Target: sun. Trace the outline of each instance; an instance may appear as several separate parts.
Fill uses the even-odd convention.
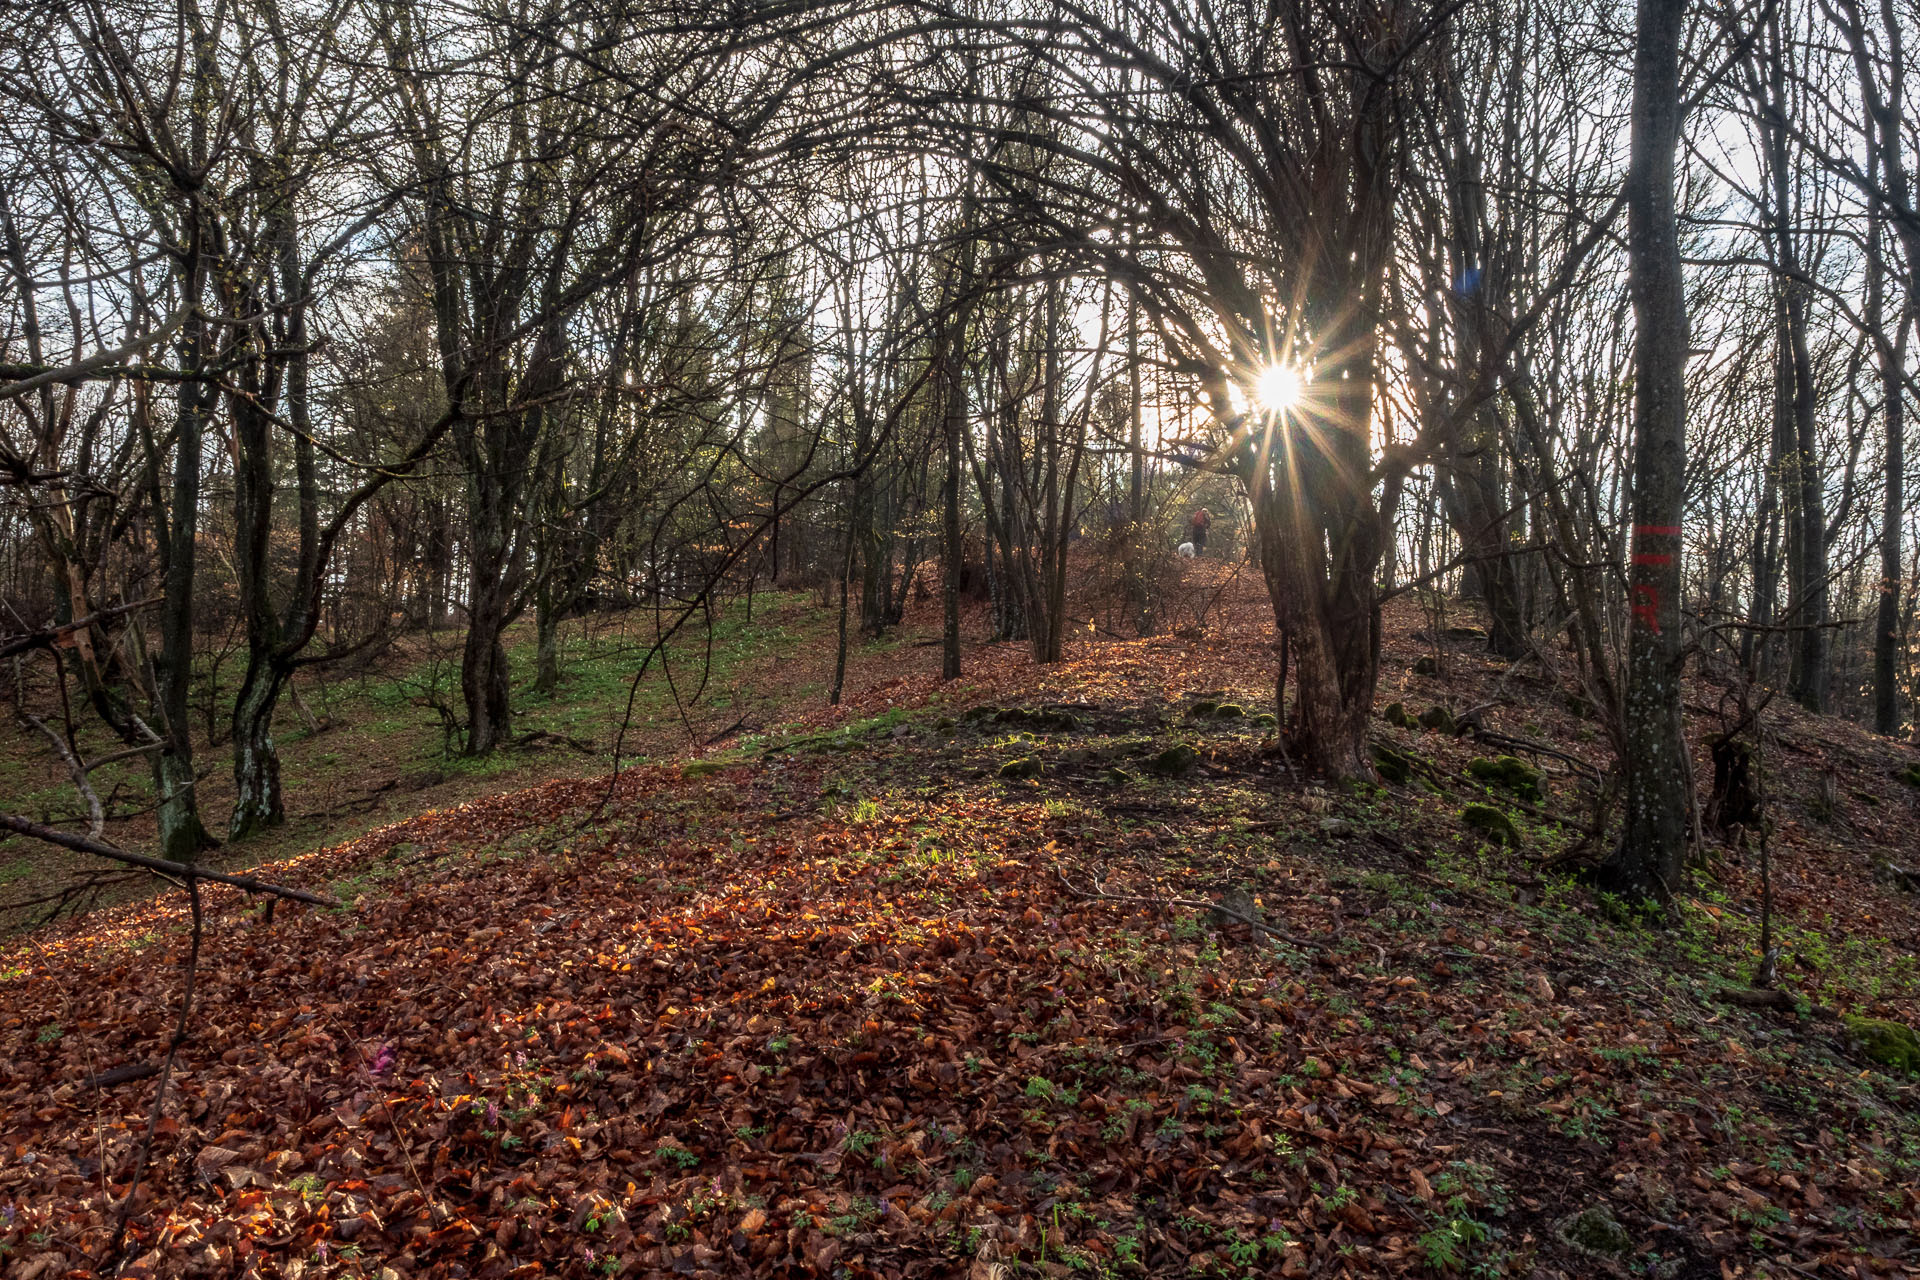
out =
[[[1257,407],[1268,413],[1278,413],[1291,409],[1299,403],[1303,389],[1303,380],[1296,369],[1283,365],[1271,365],[1262,370],[1255,379],[1254,394]]]

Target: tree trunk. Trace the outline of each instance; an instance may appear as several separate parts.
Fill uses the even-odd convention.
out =
[[[536,607],[536,673],[532,691],[550,697],[558,687],[560,677],[559,654],[559,610],[552,598],[553,592],[544,584],[537,594]]]
[[[1129,608],[1139,635],[1150,636],[1155,632],[1150,600],[1141,559],[1141,534],[1146,518],[1144,479],[1145,462],[1143,444],[1142,382],[1140,364],[1138,303],[1130,299],[1128,305],[1129,433],[1129,485],[1124,550],[1124,573]]]
[[[942,431],[945,456],[942,523],[943,583],[943,649],[942,680],[957,679],[961,674],[959,619],[960,579],[963,567],[960,509],[961,479],[961,444],[967,416],[967,395],[964,362],[966,306],[959,302],[942,339],[941,361]],[[963,291],[967,286],[963,279],[959,285]]]
[[[1808,343],[1807,287],[1802,281],[1787,122],[1786,58],[1778,9],[1771,11],[1766,35],[1767,81],[1763,113],[1771,206],[1769,217],[1776,263],[1776,429],[1787,445],[1782,486],[1785,501],[1789,623],[1797,629],[1789,649],[1788,693],[1803,706],[1817,713],[1825,708],[1828,687],[1827,544],[1823,475],[1818,451],[1811,356]]]
[[[1686,746],[1681,717],[1681,567],[1685,456],[1685,367],[1688,327],[1675,206],[1675,159],[1680,119],[1677,66],[1686,0],[1639,0],[1627,186],[1629,281],[1635,316],[1634,450],[1631,501],[1634,522],[1625,718],[1626,817],[1622,843],[1598,874],[1602,885],[1635,900],[1665,900],[1681,887],[1688,806]]]
[[[502,636],[506,625],[504,603],[497,589],[490,587],[483,591],[476,585],[463,654],[461,681],[467,720],[466,755],[485,756],[509,740],[512,730],[509,663]]]
[[[161,646],[154,665],[157,701],[165,747],[154,755],[152,766],[157,798],[158,856],[174,862],[193,862],[201,851],[215,844],[198,814],[189,711],[193,648],[193,602],[203,440],[214,392],[207,384],[184,382],[180,387],[172,491],[163,529],[165,597],[161,606]],[[183,368],[198,368],[205,354],[205,321],[196,314],[187,321],[182,356]]]
[[[272,723],[285,676],[265,655],[252,655],[232,715],[234,773],[236,792],[229,832],[230,840],[244,839],[285,822],[278,756],[272,736]]]
[[[1875,629],[1874,664],[1875,730],[1883,734],[1897,733],[1900,723],[1898,669],[1902,559],[1902,524],[1904,517],[1904,419],[1902,374],[1905,364],[1908,328],[1901,322],[1896,342],[1880,344],[1880,368],[1884,402],[1885,447],[1883,508],[1880,544],[1880,577]]]

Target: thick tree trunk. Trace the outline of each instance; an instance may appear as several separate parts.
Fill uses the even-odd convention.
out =
[[[1311,561],[1322,535],[1291,518],[1288,501],[1266,486],[1254,494],[1256,536],[1260,539],[1260,559],[1277,628],[1287,640],[1296,674],[1295,707],[1287,732],[1307,766],[1333,779],[1373,777],[1368,737],[1373,691],[1378,672],[1379,614],[1368,575],[1364,597],[1351,591],[1313,591],[1309,585],[1324,577],[1323,569]]]
[[[553,592],[544,586],[538,593],[536,603],[536,673],[532,691],[544,695],[552,695],[558,687],[560,678],[559,641],[560,610],[552,598]]]
[[[233,763],[236,792],[228,838],[239,841],[285,822],[278,756],[272,735],[272,724],[284,677],[264,655],[252,655],[232,714]]]
[[[467,716],[466,755],[486,756],[510,739],[512,728],[509,663],[503,640],[505,613],[497,593],[488,591],[483,599],[477,592],[463,651],[461,677],[463,698]]]
[[[1631,498],[1633,521],[1627,687],[1625,699],[1626,813],[1622,843],[1598,874],[1602,885],[1635,900],[1665,900],[1682,886],[1688,807],[1686,746],[1681,717],[1681,568],[1685,457],[1685,367],[1688,327],[1675,207],[1675,159],[1681,112],[1678,90],[1678,57],[1686,0],[1639,0],[1627,188],[1629,280],[1636,322],[1634,403],[1635,435]]]

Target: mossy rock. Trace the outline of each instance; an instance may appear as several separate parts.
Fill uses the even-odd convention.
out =
[[[1450,626],[1445,629],[1444,634],[1449,640],[1485,640],[1488,636],[1484,629],[1473,626]]]
[[[1491,843],[1516,848],[1520,846],[1520,837],[1517,829],[1506,813],[1492,805],[1468,804],[1460,812],[1460,817],[1464,825],[1471,831],[1478,832]]]
[[[1376,770],[1383,781],[1397,785],[1402,785],[1410,781],[1414,773],[1414,761],[1412,757],[1385,744],[1377,743],[1371,745],[1371,754]]]
[[[1117,766],[1108,766],[1102,773],[1102,778],[1110,784],[1118,786],[1126,786],[1137,782],[1135,776],[1124,769]]]
[[[1635,1246],[1632,1237],[1606,1204],[1601,1202],[1558,1223],[1558,1233],[1563,1241],[1583,1253],[1608,1257],[1624,1257],[1634,1252]]]
[[[1252,722],[1256,727],[1267,728],[1276,728],[1278,724],[1277,716],[1272,713],[1262,713],[1252,718]]]
[[[1419,721],[1409,712],[1403,702],[1395,701],[1387,706],[1382,713],[1382,717],[1388,724],[1403,729],[1412,730],[1420,728]]]
[[[1438,660],[1430,654],[1417,659],[1412,669],[1414,674],[1419,675],[1436,676],[1440,673]]]
[[[1220,705],[1218,701],[1211,699],[1200,699],[1191,703],[1187,709],[1188,717],[1196,719],[1210,719],[1215,715]]]
[[[1237,703],[1226,702],[1218,705],[1213,714],[1213,718],[1217,720],[1227,720],[1244,718],[1246,714],[1245,708]]]
[[[680,776],[684,779],[700,778],[715,774],[728,767],[733,762],[721,760],[695,760],[684,762],[680,767]]]
[[[1907,1025],[1889,1020],[1849,1016],[1843,1020],[1865,1057],[1879,1064],[1911,1073],[1920,1073],[1920,1034]]]
[[[1044,770],[1042,762],[1037,758],[1028,756],[1016,758],[1003,763],[998,771],[998,776],[1003,779],[1016,780],[1025,780],[1039,777]]]
[[[1895,774],[1896,779],[1910,786],[1920,788],[1920,763],[1915,763],[1907,766]]]
[[[1477,780],[1508,789],[1523,801],[1538,802],[1542,797],[1540,772],[1516,757],[1504,755],[1493,759],[1477,758],[1468,763],[1467,772]]]
[[[1424,728],[1452,734],[1457,731],[1456,721],[1451,712],[1444,707],[1435,705],[1419,715],[1417,723]]]
[[[941,717],[936,723],[935,727],[937,732],[948,734],[954,732],[957,727],[957,723],[953,717]]]
[[[1190,744],[1176,743],[1153,755],[1148,762],[1148,768],[1154,773],[1164,777],[1180,777],[1190,772],[1200,759],[1198,753]]]
[[[971,708],[964,712],[961,718],[963,722],[970,724],[976,724],[988,722],[997,718],[1001,713],[1001,709],[991,705],[979,705]]]

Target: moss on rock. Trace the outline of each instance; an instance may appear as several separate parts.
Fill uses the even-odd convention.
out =
[[[1198,762],[1199,754],[1190,744],[1177,743],[1162,750],[1151,757],[1147,765],[1153,773],[1166,777],[1185,776]]]
[[[1467,769],[1469,775],[1483,782],[1508,789],[1523,801],[1538,802],[1542,797],[1540,772],[1512,755],[1504,755],[1493,759],[1477,758],[1469,762]]]
[[[1634,1251],[1634,1243],[1631,1236],[1605,1203],[1592,1206],[1560,1223],[1559,1234],[1566,1243],[1589,1254],[1613,1257],[1624,1257]]]
[[[1463,807],[1460,813],[1461,820],[1468,829],[1479,833],[1491,843],[1517,848],[1520,844],[1519,834],[1511,819],[1501,810],[1491,805],[1470,804]]]
[[[1004,762],[998,771],[998,776],[1003,779],[1018,780],[1037,778],[1043,772],[1044,767],[1039,759],[1030,756],[1017,758]]]
[[[1864,1056],[1877,1063],[1912,1073],[1920,1073],[1920,1034],[1907,1025],[1889,1020],[1849,1016],[1844,1021]]]
[[[1457,728],[1455,719],[1448,709],[1437,705],[1429,708],[1418,717],[1418,724],[1424,728],[1453,734]]]
[[[1407,709],[1403,702],[1396,701],[1389,704],[1382,712],[1382,717],[1388,724],[1402,729],[1413,730],[1420,727],[1419,722]]]
[[[1383,781],[1398,785],[1407,783],[1413,776],[1415,764],[1413,757],[1383,743],[1376,743],[1371,746],[1371,754],[1376,770]]]

